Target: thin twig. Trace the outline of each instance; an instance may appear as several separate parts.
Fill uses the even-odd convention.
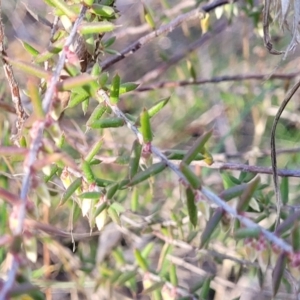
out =
[[[220,33],[227,28],[228,22],[227,20],[219,20],[213,27],[210,31],[204,34],[197,40],[188,45],[186,49],[183,51],[174,55],[165,63],[161,63],[158,68],[155,69],[150,71],[140,78],[139,77],[138,83],[142,84],[143,83],[148,82],[154,79],[156,79],[164,73],[171,67],[176,64],[184,58],[190,53],[194,51],[205,44],[210,38],[214,37],[214,38]]]
[[[23,107],[21,100],[19,88],[18,84],[15,78],[13,70],[11,64],[6,60],[7,55],[6,48],[4,44],[5,35],[4,30],[4,26],[2,20],[1,0],[0,1],[0,47],[1,57],[3,64],[4,71],[10,88],[12,99],[13,104],[14,102],[15,110],[17,115],[16,126],[17,131],[16,135],[12,136],[11,139],[16,142],[20,135],[24,122],[27,118],[28,117]]]
[[[273,48],[273,44],[271,43],[271,39],[269,31],[269,16],[270,10],[271,0],[266,0],[264,1],[263,20],[263,25],[264,41],[265,45],[269,52],[270,53],[276,55],[280,55],[285,52],[282,51],[279,51]]]
[[[275,245],[280,249],[285,252],[289,253],[293,253],[293,247],[287,243],[282,239],[278,237],[273,233],[263,228],[251,220],[237,212],[236,209],[230,206],[223,200],[208,189],[204,187],[202,187],[197,191],[202,193],[206,198],[215,204],[220,207],[231,216],[237,219],[245,226],[249,228],[258,229],[263,236],[269,241]],[[125,115],[116,105],[111,105],[109,97],[104,90],[100,89],[97,94],[99,96],[100,100],[105,102],[112,110],[114,114],[118,117],[122,118],[126,124],[128,128],[130,128],[137,137],[141,144],[144,144],[142,135],[137,128]],[[175,164],[168,159],[160,150],[151,144],[151,152],[169,167],[178,177],[185,185],[190,186],[189,182],[184,175]]]
[[[197,18],[203,18],[206,13],[218,7],[229,3],[229,0],[219,0],[210,4],[202,6],[201,8],[197,8],[191,11],[184,14],[180,15],[173,20],[169,23],[160,27],[160,28],[140,38],[136,41],[122,50],[116,55],[104,61],[101,65],[102,70],[105,70],[114,64],[128,56],[132,54],[151,41],[155,38],[163,34],[166,34],[171,32],[177,27],[183,23]]]
[[[277,214],[276,227],[279,223],[280,217],[280,210],[282,203],[281,196],[278,184],[278,172],[277,168],[276,149],[275,137],[276,129],[277,125],[279,121],[281,115],[288,103],[300,86],[300,79],[292,88],[287,94],[285,98],[280,106],[278,111],[274,119],[271,131],[271,159],[273,174],[273,180],[275,191],[277,210]]]
[[[166,88],[173,88],[191,85],[199,85],[211,83],[219,83],[231,81],[257,80],[263,80],[280,79],[282,80],[291,79],[299,75],[299,72],[293,72],[295,73],[281,74],[272,74],[270,77],[270,74],[251,74],[239,75],[227,76],[229,75],[215,77],[204,79],[189,80],[177,81],[168,81],[156,82],[152,84],[138,87],[134,92],[140,92],[149,91]]]

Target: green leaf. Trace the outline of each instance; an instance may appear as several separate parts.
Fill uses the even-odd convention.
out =
[[[95,3],[95,4],[92,5],[90,11],[95,14],[102,17],[113,17],[115,13],[115,11],[112,7]]]
[[[191,188],[187,188],[186,190],[187,206],[189,217],[191,224],[195,227],[196,227],[198,220],[198,212],[197,207],[195,203],[195,196],[194,192]]]
[[[236,211],[239,213],[247,210],[250,200],[256,190],[258,185],[260,182],[260,178],[259,176],[254,179],[254,180],[247,184],[247,186],[243,192],[237,205]]]
[[[237,185],[223,191],[219,194],[219,197],[226,201],[228,201],[241,195],[245,190],[247,186],[247,184],[239,184],[241,185]]]
[[[108,200],[112,199],[115,194],[119,188],[119,183],[115,183],[107,187],[107,192],[106,196]]]
[[[126,271],[121,275],[117,281],[117,283],[119,286],[123,286],[125,283],[131,279],[136,276],[137,272],[136,270],[132,271],[127,271],[126,273]]]
[[[32,104],[34,113],[38,119],[43,119],[45,115],[42,105],[42,100],[39,92],[38,85],[31,80],[29,80],[28,83],[28,91]]]
[[[254,238],[258,238],[261,232],[260,228],[240,228],[235,231],[234,236],[237,239]]]
[[[102,192],[92,191],[94,192],[85,192],[77,196],[81,199],[99,199],[102,194]]]
[[[183,157],[183,162],[187,164],[188,165],[192,162],[197,155],[202,150],[206,143],[208,141],[212,134],[213,130],[210,130],[198,138],[190,149],[186,154],[184,158]]]
[[[144,3],[143,2],[144,10],[144,16],[145,20],[149,25],[153,30],[155,28],[155,24],[153,16],[153,13],[149,6]]]
[[[24,48],[28,53],[34,57],[36,57],[39,53],[39,51],[37,50],[32,46],[28,43],[19,39],[19,40]]]
[[[59,206],[62,206],[75,192],[81,185],[82,183],[82,179],[80,178],[76,178],[67,189],[64,193],[61,199]]]
[[[132,190],[131,203],[131,209],[133,212],[137,212],[139,208],[139,195],[138,191],[136,187],[135,186]]]
[[[111,206],[110,206],[107,211],[108,213],[108,214],[114,223],[115,223],[120,226],[121,226],[121,223],[119,215],[116,210],[116,209]]]
[[[82,34],[91,34],[100,33],[109,32],[115,29],[115,25],[113,23],[106,21],[101,21],[103,22],[85,23],[81,24],[79,27],[79,32]]]
[[[146,260],[145,259],[142,255],[141,253],[138,249],[134,249],[134,255],[137,262],[137,263],[142,270],[146,272],[147,271],[149,271],[149,267]]]
[[[144,143],[149,143],[152,141],[153,135],[152,137],[152,132],[150,122],[150,118],[147,110],[145,109],[144,109],[141,114],[140,117],[141,128],[141,132],[143,137]]]
[[[294,224],[296,222],[300,219],[300,210],[297,211],[289,215],[283,222],[279,224],[275,231],[276,235],[280,236],[291,228]]]
[[[26,62],[18,61],[12,60],[14,59],[7,58],[8,61],[14,66],[28,74],[40,78],[46,79],[50,79],[52,75],[52,73],[43,69],[43,68],[37,66]]]
[[[109,118],[97,120],[90,124],[89,127],[93,128],[94,129],[103,128],[107,128],[122,127],[125,123],[123,119],[121,118],[116,117],[114,118]]]
[[[215,229],[216,229],[224,214],[224,212],[222,208],[217,208],[213,215],[212,215],[208,221],[204,230],[201,236],[200,248],[201,248],[205,245],[212,235]]]
[[[289,199],[289,178],[287,177],[283,177],[282,176],[280,189],[281,193],[281,198],[284,205],[286,205],[288,203]]]
[[[148,168],[147,169],[136,174],[130,181],[128,185],[129,186],[133,186],[144,181],[144,180],[148,179],[154,175],[155,175],[161,172],[167,167],[165,163],[164,162],[160,162],[152,165]]]
[[[94,110],[91,115],[86,124],[87,127],[88,125],[88,127],[93,123],[101,118],[107,109],[107,107],[105,105],[101,104],[99,104]]]
[[[201,185],[200,179],[198,177],[190,168],[187,164],[182,161],[180,165],[180,169],[183,174],[191,186],[192,188],[197,190],[200,189]]]
[[[93,183],[95,180],[95,176],[92,170],[90,165],[87,161],[83,161],[82,164],[82,169],[83,173],[86,178],[88,183]]]
[[[139,164],[142,151],[142,146],[137,139],[136,139],[133,144],[132,148],[131,153],[129,164],[129,179],[132,179],[134,175],[136,175],[138,171],[139,167]]]
[[[52,3],[52,7],[53,6],[57,8],[65,14],[72,22],[76,20],[78,16],[77,15],[71,8],[71,7],[64,2],[65,1],[59,0],[47,0],[47,1]]]
[[[159,112],[160,112],[163,107],[169,102],[170,98],[170,96],[162,99],[152,107],[149,109],[148,110],[149,117],[151,118]]]
[[[88,163],[90,163],[94,157],[99,151],[101,148],[103,144],[103,139],[100,139],[96,142],[95,142],[91,149],[85,157],[85,161]]]
[[[200,299],[208,299],[208,296],[210,288],[211,280],[213,280],[209,277],[204,280],[202,288],[201,287]]]
[[[173,264],[171,264],[170,267],[170,281],[173,286],[176,287],[178,286],[178,280],[176,270],[176,266]]]
[[[287,256],[285,253],[281,253],[279,256],[275,266],[272,273],[273,292],[273,297],[275,297],[279,289],[283,276],[286,266],[287,260]]]
[[[92,82],[95,82],[96,78],[88,74],[84,73],[75,77],[69,77],[69,78],[64,80],[57,83],[57,87],[59,91],[63,91],[74,90],[74,88],[81,87]]]
[[[88,93],[82,94],[78,94],[72,93],[68,104],[67,108],[72,108],[87,100],[90,97]]]
[[[300,248],[300,230],[299,221],[297,220],[294,224],[292,231],[292,241],[293,249],[295,253],[299,252]]]
[[[117,74],[113,77],[112,82],[112,83],[110,95],[110,100],[113,105],[117,104],[119,100],[119,96],[120,82],[120,76]]]
[[[122,94],[123,94],[127,93],[136,89],[140,84],[139,84],[132,82],[126,82],[128,83],[124,83],[120,84],[119,91],[120,96]]]

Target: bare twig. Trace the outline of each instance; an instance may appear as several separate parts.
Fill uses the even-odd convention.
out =
[[[230,81],[258,80],[263,80],[280,79],[285,80],[294,78],[300,74],[298,71],[293,73],[283,74],[272,74],[270,77],[270,74],[254,74],[236,75],[230,76],[228,75],[215,77],[204,79],[189,80],[177,81],[168,81],[156,82],[152,84],[141,86],[133,91],[137,92],[141,92],[154,90],[166,88],[173,88],[191,85],[200,85],[210,83],[220,83]]]
[[[138,83],[143,83],[148,82],[154,79],[156,79],[168,70],[169,68],[177,63],[184,58],[190,53],[194,51],[206,43],[210,38],[215,37],[216,37],[216,35],[220,33],[227,28],[228,21],[224,20],[219,20],[213,28],[208,32],[202,35],[199,39],[188,45],[186,49],[185,50],[181,52],[176,54],[169,59],[168,62],[160,64],[160,66],[159,67],[155,69],[150,71],[140,78],[139,77]]]
[[[45,94],[43,101],[43,109],[46,116],[44,120],[36,121],[33,125],[31,132],[32,140],[28,155],[24,164],[24,177],[22,182],[22,186],[20,194],[20,204],[17,211],[16,222],[12,222],[11,231],[16,238],[22,234],[26,212],[27,195],[30,188],[30,183],[34,172],[33,167],[42,143],[43,135],[47,120],[47,117],[51,109],[52,100],[53,96],[56,91],[56,85],[59,80],[60,74],[63,68],[66,57],[66,52],[71,45],[77,33],[78,27],[80,23],[83,19],[87,9],[85,6],[82,6],[79,16],[75,22],[69,35],[62,51],[52,78]],[[0,300],[6,299],[7,295],[11,288],[16,275],[16,268],[11,268],[11,269],[8,275],[8,279],[0,293]],[[16,264],[16,254],[13,259],[12,266]]]
[[[173,31],[177,27],[184,22],[186,22],[198,18],[203,18],[206,13],[218,7],[229,3],[229,0],[219,0],[212,3],[193,10],[184,14],[178,16],[174,20],[167,24],[162,26],[158,29],[142,37],[124,49],[118,54],[108,59],[101,64],[102,69],[104,70],[108,68],[119,61],[132,54],[151,41],[156,37],[160,36],[160,35],[169,33]]]
[[[204,12],[198,9],[195,9],[179,16],[169,23],[160,27],[160,28],[142,37],[132,44],[128,46],[124,49],[118,54],[107,60],[102,63],[101,64],[102,69],[105,70],[117,62],[134,53],[142,47],[144,46],[155,38],[163,34],[169,33],[173,31],[177,27],[184,22],[200,17],[204,17]]]
[[[293,247],[287,243],[282,239],[278,237],[273,233],[263,228],[251,220],[237,212],[236,209],[230,206],[223,200],[208,189],[204,187],[202,187],[197,191],[202,193],[206,198],[215,204],[220,207],[231,216],[237,219],[245,226],[249,228],[258,229],[263,236],[269,241],[275,245],[280,249],[285,252],[289,253],[293,253]],[[115,115],[123,119],[126,124],[133,132],[137,137],[141,144],[144,144],[143,137],[136,126],[130,121],[120,109],[116,106],[111,104],[109,97],[104,90],[100,89],[97,93],[100,99],[106,103],[112,110]],[[189,186],[189,182],[183,174],[176,165],[172,162],[157,148],[151,144],[151,152],[169,167],[178,177],[183,183]]]
[[[279,190],[278,181],[278,172],[277,168],[276,149],[275,137],[276,129],[277,125],[281,115],[288,103],[300,86],[300,79],[292,88],[287,94],[285,98],[280,106],[278,111],[274,119],[271,131],[271,158],[273,174],[273,180],[275,191],[277,210],[277,218],[276,225],[278,225],[280,218],[280,209],[282,204],[281,195]]]
[[[263,22],[264,42],[267,49],[268,49],[269,53],[276,55],[280,55],[285,52],[282,51],[279,51],[273,48],[273,44],[271,43],[271,39],[269,31],[269,17],[271,1],[269,0],[265,0],[264,2],[263,21]]]
[[[12,136],[12,140],[16,141],[20,136],[24,121],[27,119],[27,115],[22,105],[19,88],[18,84],[14,76],[13,70],[11,65],[10,64],[6,59],[7,55],[6,49],[4,43],[5,36],[4,31],[4,26],[2,21],[1,0],[0,1],[0,47],[1,57],[3,64],[4,71],[10,88],[13,104],[14,102],[15,110],[17,115],[16,126],[17,132],[15,136]]]

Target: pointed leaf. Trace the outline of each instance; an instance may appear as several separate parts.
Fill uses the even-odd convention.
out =
[[[197,207],[195,203],[195,196],[194,192],[191,188],[187,188],[186,191],[187,205],[189,217],[191,224],[195,227],[196,227],[198,220],[198,212]]]
[[[163,107],[169,102],[170,98],[171,97],[167,97],[162,99],[152,107],[149,109],[148,110],[149,117],[151,118],[159,112],[160,112]]]
[[[287,260],[287,256],[285,253],[281,253],[279,256],[275,266],[272,273],[273,292],[273,297],[275,297],[279,289],[283,276],[286,266]]]
[[[251,198],[256,190],[258,185],[260,182],[260,178],[259,176],[254,179],[254,180],[247,184],[247,186],[241,196],[236,209],[238,213],[242,212],[247,210]]]
[[[137,262],[137,263],[142,270],[146,272],[147,271],[149,270],[149,267],[146,260],[145,259],[142,255],[140,251],[138,249],[134,249],[134,255]]]
[[[79,30],[81,34],[91,34],[100,33],[109,32],[115,29],[115,25],[113,23],[106,21],[101,21],[103,22],[84,23],[79,26]]]
[[[160,162],[152,165],[147,169],[143,171],[138,173],[131,179],[129,184],[127,185],[129,186],[133,186],[151,177],[152,176],[157,174],[161,172],[167,167],[165,163],[164,162]]]
[[[150,118],[147,110],[145,109],[144,109],[141,114],[140,117],[141,128],[141,132],[143,136],[143,139],[144,143],[149,143],[152,141],[153,135],[152,137],[152,132],[150,122]]]
[[[187,164],[188,165],[192,162],[197,155],[203,148],[211,136],[213,132],[213,130],[211,130],[205,133],[196,140],[194,144],[186,154],[184,158],[183,157],[183,162]]]
[[[216,229],[224,214],[224,212],[222,208],[218,208],[210,218],[207,223],[205,228],[201,236],[200,248],[201,248],[205,245],[212,235],[215,229]]]

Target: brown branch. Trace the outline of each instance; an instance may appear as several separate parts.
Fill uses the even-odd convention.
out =
[[[7,53],[6,48],[4,44],[5,35],[4,30],[4,26],[2,20],[1,0],[0,1],[0,45],[1,59],[3,63],[3,65],[4,71],[10,88],[12,99],[13,104],[14,102],[15,110],[17,115],[16,126],[17,131],[16,135],[15,135],[10,138],[14,141],[16,141],[20,136],[20,135],[23,125],[24,122],[27,118],[28,117],[22,105],[19,88],[18,84],[14,76],[14,73],[11,65],[6,58],[8,56]]]
[[[24,163],[24,175],[22,183],[22,187],[20,193],[20,202],[21,202],[12,214],[13,218],[10,223],[10,228],[14,238],[14,249],[13,258],[11,264],[11,268],[9,272],[5,283],[0,292],[0,300],[7,298],[8,293],[12,290],[16,275],[18,270],[21,250],[22,249],[20,237],[23,231],[27,205],[27,195],[30,189],[31,182],[34,172],[34,164],[36,161],[43,139],[43,135],[52,105],[53,96],[56,91],[56,86],[59,81],[61,72],[63,68],[66,58],[66,53],[72,44],[77,33],[78,28],[86,13],[87,7],[82,6],[78,17],[74,23],[72,28],[67,38],[54,72],[45,94],[43,101],[43,110],[46,117],[42,120],[38,120],[33,125],[30,134],[32,138],[29,151]],[[2,29],[2,38],[3,36],[3,27]],[[18,108],[16,108],[17,112],[18,114]]]
[[[281,115],[287,105],[300,86],[300,80],[298,80],[294,86],[290,89],[279,108],[279,109],[274,119],[271,131],[271,159],[273,175],[273,180],[275,191],[276,200],[277,208],[277,217],[276,226],[278,225],[280,218],[280,210],[282,203],[281,196],[278,184],[278,180],[279,170],[277,170],[276,146],[275,140],[275,136],[277,125],[279,121]]]
[[[190,53],[194,51],[203,45],[209,40],[213,37],[220,33],[227,28],[228,21],[224,20],[219,20],[216,24],[210,31],[203,34],[200,38],[189,45],[188,46],[185,50],[177,54],[170,58],[168,62],[160,64],[161,65],[157,68],[147,73],[137,81],[142,84],[142,83],[150,81],[154,79],[156,79],[164,73],[171,67],[176,64],[184,58]]]
[[[294,73],[282,74],[272,74],[270,77],[270,74],[255,74],[235,75],[231,76],[227,75],[203,79],[176,81],[167,81],[157,82],[152,84],[141,86],[134,91],[138,92],[142,92],[166,88],[173,88],[191,85],[199,85],[211,83],[219,83],[231,81],[257,80],[265,80],[280,79],[282,80],[291,79],[299,75],[299,72],[292,72]]]
[[[177,27],[183,23],[197,18],[203,18],[206,13],[218,7],[229,3],[229,0],[219,0],[209,4],[205,5],[200,8],[197,8],[191,11],[184,14],[178,16],[174,20],[167,24],[162,26],[158,29],[140,38],[136,41],[124,49],[120,51],[120,53],[112,57],[100,64],[102,69],[105,70],[116,63],[134,53],[142,47],[144,46],[155,38],[163,34],[166,34],[171,32]]]

